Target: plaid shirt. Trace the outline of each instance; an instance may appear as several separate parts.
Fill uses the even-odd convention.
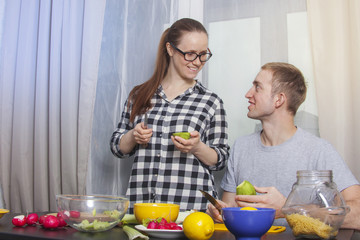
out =
[[[127,111],[126,102],[121,120],[111,139],[111,150],[114,155],[123,158],[135,154],[133,165],[126,195],[130,200],[129,212],[133,213],[133,203],[138,202],[156,202],[175,203],[180,205],[182,211],[194,209],[205,211],[207,205],[207,201],[198,190],[202,189],[217,197],[212,171],[220,170],[224,168],[229,155],[229,147],[227,143],[227,124],[222,100],[215,94],[211,92],[197,82],[195,86],[189,89],[170,102],[166,98],[165,93],[160,85],[152,100],[153,107],[148,112],[148,127],[153,129],[153,134],[147,146],[138,145],[127,155],[123,154],[118,147],[121,137],[144,119],[143,115],[136,116],[134,122],[129,122],[131,107]],[[218,156],[218,163],[214,166],[207,166],[190,153],[183,153],[176,149],[171,139],[172,132],[191,132],[197,130],[200,134],[200,140],[215,150]]]

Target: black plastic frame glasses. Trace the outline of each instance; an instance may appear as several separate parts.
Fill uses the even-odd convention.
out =
[[[212,54],[209,48],[206,49],[210,52],[198,54],[194,52],[184,52],[178,48],[173,44],[170,42],[169,42],[172,47],[176,50],[183,55],[185,60],[190,62],[194,61],[199,57],[200,62],[205,62],[209,60],[212,56]]]

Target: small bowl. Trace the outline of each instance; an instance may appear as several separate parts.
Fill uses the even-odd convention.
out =
[[[178,216],[180,208],[180,206],[176,204],[160,203],[135,203],[134,206],[134,213],[135,217],[139,224],[142,224],[143,219],[156,219],[160,217],[164,218],[169,222],[175,222]]]
[[[8,209],[1,209],[0,207],[0,220],[3,216],[4,215],[10,212],[9,211]]]
[[[56,198],[58,211],[62,216],[67,224],[76,229],[83,232],[100,232],[108,230],[116,226],[121,221],[127,210],[129,205],[129,201],[127,198],[118,196],[90,195],[57,195]]]
[[[272,225],[275,218],[275,209],[267,208],[256,208],[259,210],[242,210],[238,207],[231,207],[229,208],[222,208],[222,214],[223,220],[228,230],[235,236],[236,240],[245,240],[249,239],[256,240],[260,240],[263,235],[269,230]]]
[[[331,239],[336,237],[346,215],[349,210],[349,206],[341,207],[325,207],[321,208],[316,206],[305,205],[303,206],[299,206],[284,208],[282,210],[289,225],[292,230],[293,234],[296,238],[306,238],[315,239],[313,238]]]

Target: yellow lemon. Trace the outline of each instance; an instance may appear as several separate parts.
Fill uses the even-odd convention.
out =
[[[257,208],[251,207],[244,207],[239,210],[249,210],[253,211],[254,210],[259,210]]]
[[[206,240],[210,238],[213,235],[214,231],[214,224],[213,220],[208,214],[201,212],[195,212],[190,214],[184,219],[183,224],[183,229],[185,236],[191,240]]]
[[[9,213],[9,210],[7,209],[1,209],[0,207],[0,219],[4,214]]]

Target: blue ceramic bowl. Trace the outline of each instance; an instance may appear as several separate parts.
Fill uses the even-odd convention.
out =
[[[258,210],[240,210],[240,207],[233,207],[231,208],[223,208],[222,211],[223,220],[228,230],[234,235],[237,240],[260,240],[262,235],[263,235],[269,230],[272,225],[275,218],[275,209],[267,208],[258,208]]]

